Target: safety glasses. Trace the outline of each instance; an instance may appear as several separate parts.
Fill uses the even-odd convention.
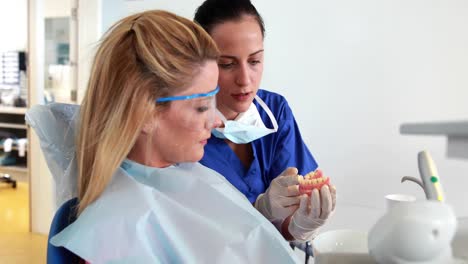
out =
[[[164,97],[156,99],[156,103],[171,102],[169,113],[170,114],[169,118],[176,121],[186,129],[195,131],[208,130],[212,128],[216,118],[216,95],[220,89],[217,86],[215,90],[205,93],[201,93],[179,96]]]
[[[183,100],[188,100],[203,97],[214,97],[219,91],[219,86],[217,86],[216,89],[207,93],[200,93],[189,95],[181,96],[163,97],[157,99],[156,102],[156,103],[160,103],[165,102]]]

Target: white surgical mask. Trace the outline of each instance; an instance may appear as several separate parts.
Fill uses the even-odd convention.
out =
[[[264,125],[256,106],[252,103],[247,111],[238,115],[235,120],[228,120],[218,111],[220,118],[224,124],[224,128],[216,128],[212,130],[212,133],[216,138],[227,139],[237,144],[246,144],[272,133],[276,132],[278,128],[277,122],[271,111],[261,98],[256,95],[255,98],[259,104],[268,115],[273,125],[273,128],[268,128]]]

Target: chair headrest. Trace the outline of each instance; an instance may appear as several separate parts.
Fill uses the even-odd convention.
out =
[[[54,179],[56,194],[56,204],[60,205],[72,198],[77,196],[77,169],[75,149],[75,141],[76,131],[78,127],[79,105],[66,104],[60,103],[54,103],[46,105],[35,105],[28,110],[25,117],[26,121],[34,130],[39,138],[40,144],[42,150],[49,169]]]

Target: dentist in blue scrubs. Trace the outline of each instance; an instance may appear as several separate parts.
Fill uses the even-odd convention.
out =
[[[218,84],[221,90],[217,95],[217,105],[224,127],[212,130],[213,137],[209,138],[201,164],[217,171],[246,196],[263,215],[275,225],[285,238],[289,240],[304,241],[312,239],[316,234],[317,229],[324,224],[335,207],[336,193],[334,186],[325,186],[319,190],[314,190],[310,197],[299,194],[297,174],[304,175],[317,169],[318,164],[303,141],[293,114],[285,98],[279,94],[259,88],[263,72],[265,27],[261,16],[249,0],[206,0],[196,11],[194,20],[208,32],[216,43],[221,53],[218,63],[219,71]]]

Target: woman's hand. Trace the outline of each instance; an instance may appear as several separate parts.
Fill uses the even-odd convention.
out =
[[[300,204],[298,209],[292,216],[288,224],[287,230],[294,240],[303,241],[309,240],[313,238],[316,230],[324,224],[334,210],[336,203],[336,188],[332,185],[323,185],[320,191],[317,189],[312,190],[310,197],[307,195],[302,195],[300,198]],[[283,230],[283,234],[287,239],[289,234],[284,234]]]
[[[297,168],[289,167],[273,180],[266,192],[260,195],[255,202],[255,208],[259,211],[270,221],[278,227],[283,223],[284,219],[293,214],[297,210],[300,200],[299,185],[299,177]]]

